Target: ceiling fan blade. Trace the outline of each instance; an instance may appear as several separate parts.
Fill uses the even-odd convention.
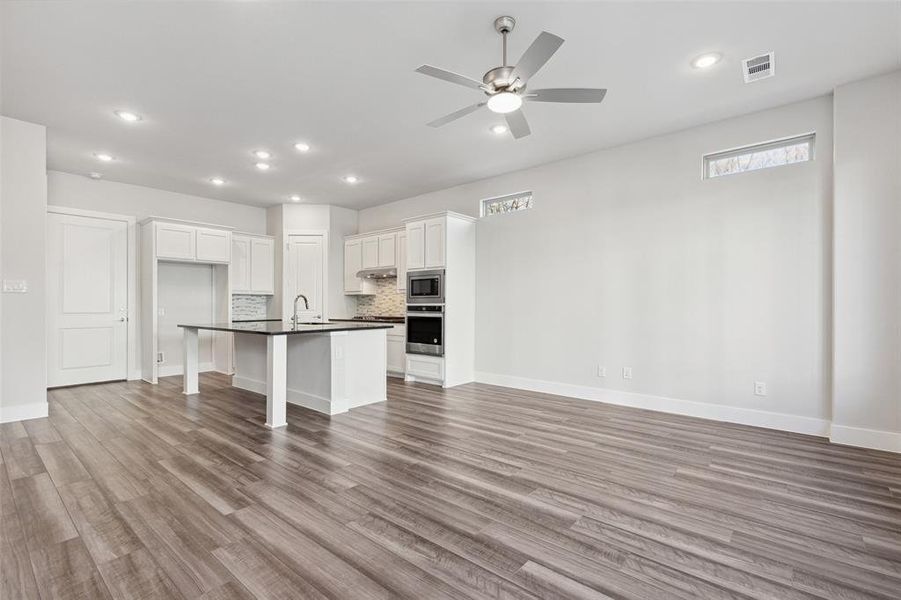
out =
[[[511,133],[516,140],[526,136],[530,135],[531,131],[524,114],[521,110],[517,110],[504,115],[508,126]]]
[[[548,89],[528,90],[525,99],[530,101],[549,102],[580,103],[600,103],[604,98],[607,92],[607,89],[579,88],[550,88]]]
[[[512,72],[511,79],[518,78],[525,83],[533,75],[544,66],[562,44],[564,40],[556,35],[546,32],[542,32],[532,43],[522,56]]]
[[[429,65],[422,65],[415,71],[423,74],[463,86],[480,90],[484,89],[484,84],[480,81],[455,73]]]
[[[465,116],[475,111],[486,104],[484,101],[483,102],[468,106],[443,117],[427,123],[428,126],[436,128],[440,127]]]

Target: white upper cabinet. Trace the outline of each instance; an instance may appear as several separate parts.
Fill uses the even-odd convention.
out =
[[[362,269],[371,269],[379,266],[379,239],[377,235],[372,237],[362,239]]]
[[[274,294],[274,278],[275,246],[274,239],[253,237],[250,242],[250,276],[251,290],[260,294]]]
[[[404,291],[406,288],[406,280],[407,262],[406,258],[407,252],[407,236],[405,232],[401,232],[397,234],[396,247],[396,258],[397,280],[396,284],[398,291]]]
[[[445,242],[446,220],[443,216],[425,221],[425,249],[424,264],[425,268],[443,268],[445,265]]]
[[[378,235],[378,266],[384,268],[396,267],[396,249],[397,233]]]
[[[156,256],[161,259],[184,260],[195,260],[195,240],[196,228],[179,224],[163,223],[156,223],[155,227],[156,245]]]
[[[232,239],[232,257],[230,275],[232,293],[264,295],[270,295],[274,293],[274,239],[267,236],[261,236],[241,234],[233,234]]]
[[[232,258],[230,276],[230,281],[233,293],[244,293],[249,292],[251,288],[250,269],[250,255],[251,251],[250,238],[236,234],[232,238]]]
[[[229,263],[231,254],[231,232],[223,230],[202,228],[196,228],[196,260],[200,262],[221,263]]]
[[[375,284],[370,280],[365,280],[357,277],[357,273],[363,268],[363,245],[361,239],[345,240],[344,255],[344,288],[345,294],[362,295],[375,293]],[[377,256],[377,243],[376,245],[376,258]]]
[[[425,268],[425,222],[412,222],[406,224],[406,268],[409,270]]]
[[[185,261],[208,263],[218,263],[229,264],[231,259],[231,230],[223,228],[206,227],[151,218],[146,222],[151,226],[155,240],[155,257],[162,260]]]

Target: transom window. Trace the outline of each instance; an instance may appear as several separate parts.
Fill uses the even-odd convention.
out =
[[[762,169],[809,161],[813,159],[815,133],[808,133],[803,135],[744,147],[727,151],[708,154],[703,157],[704,177],[707,179]]]
[[[481,201],[481,216],[488,216],[530,209],[533,205],[533,199],[531,190],[487,199]]]

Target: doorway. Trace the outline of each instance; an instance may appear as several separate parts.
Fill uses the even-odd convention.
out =
[[[320,320],[327,317],[325,288],[327,267],[326,238],[324,234],[293,234],[288,236],[286,259],[285,303],[284,310],[285,318],[289,319],[293,316],[295,296],[302,294],[307,298],[309,305],[308,310],[301,299],[298,303],[298,318],[299,322]]]
[[[47,386],[54,387],[128,379],[131,338],[134,334],[129,318],[130,295],[129,254],[132,218],[66,209],[53,209],[47,214]]]

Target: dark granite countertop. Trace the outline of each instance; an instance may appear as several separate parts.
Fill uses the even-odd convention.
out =
[[[247,333],[263,335],[287,335],[380,329],[391,329],[391,324],[368,322],[345,322],[331,321],[319,324],[300,324],[295,328],[289,321],[273,320],[260,320],[256,321],[237,321],[217,323],[203,323],[197,324],[189,323],[177,325],[182,327],[239,333]]]

